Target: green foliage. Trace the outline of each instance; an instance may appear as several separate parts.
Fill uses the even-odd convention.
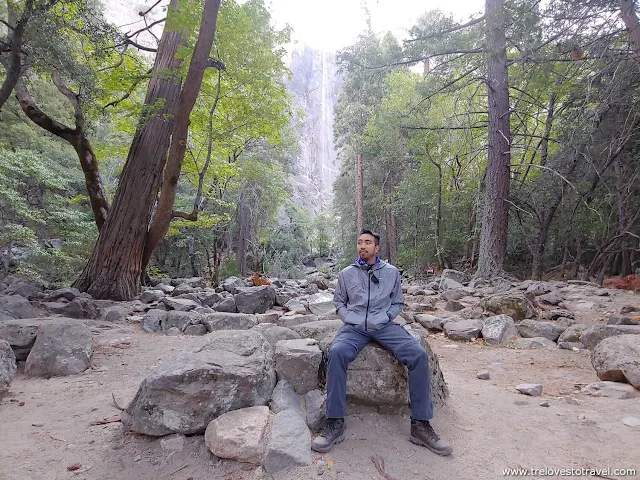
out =
[[[66,159],[26,150],[10,150],[2,149],[0,153],[0,266],[3,275],[18,273],[45,285],[53,285],[69,282],[81,269],[96,233],[91,215],[76,202],[71,202],[73,193],[78,187],[74,181],[78,169],[65,166],[61,161]]]

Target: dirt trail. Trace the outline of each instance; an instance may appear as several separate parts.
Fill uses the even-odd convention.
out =
[[[386,415],[351,407],[347,419],[347,439],[328,455],[313,457],[332,464],[320,477],[315,464],[274,477],[279,480],[334,478],[354,480],[382,479],[371,460],[373,454],[383,457],[387,474],[397,480],[426,479],[452,480],[504,478],[501,470],[508,467],[561,468],[637,468],[639,476],[610,478],[640,478],[640,427],[626,427],[620,419],[631,416],[640,418],[640,399],[624,400],[591,397],[581,393],[575,386],[598,381],[586,351],[548,350],[518,350],[455,342],[438,335],[430,338],[452,393],[447,405],[436,412],[435,430],[454,444],[454,455],[444,459],[408,442],[409,421],[406,414]],[[120,423],[92,426],[91,421],[120,415],[111,398],[112,391],[121,405],[129,403],[142,380],[157,363],[173,357],[182,350],[195,348],[205,341],[204,337],[169,337],[142,333],[136,325],[113,325],[89,321],[97,346],[91,368],[81,375],[47,380],[29,379],[19,372],[8,394],[0,403],[0,480],[80,479],[155,480],[254,479],[253,467],[216,458],[207,451],[201,435],[187,438],[182,449],[167,442],[125,432]],[[517,393],[514,388],[518,383],[543,383],[543,397],[532,398]],[[476,380],[476,371],[490,369],[491,380]],[[68,465],[81,464],[76,472],[67,471]],[[504,368],[489,368],[498,361]],[[550,407],[539,406],[546,399]]]

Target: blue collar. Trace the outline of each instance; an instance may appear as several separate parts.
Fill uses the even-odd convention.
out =
[[[373,264],[370,264],[360,257],[358,257],[357,261],[358,265],[362,266],[366,266],[370,268],[380,263],[380,259],[378,255],[376,255],[376,258]]]

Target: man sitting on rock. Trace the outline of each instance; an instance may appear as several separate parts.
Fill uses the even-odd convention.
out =
[[[448,455],[452,453],[452,445],[438,437],[429,422],[433,415],[428,358],[426,351],[414,337],[400,325],[392,320],[402,312],[404,304],[399,271],[392,265],[379,259],[377,254],[380,250],[380,236],[366,228],[360,234],[357,245],[359,257],[357,261],[340,272],[334,298],[337,314],[345,325],[340,328],[329,351],[327,378],[327,422],[320,435],[312,441],[312,450],[325,453],[344,440],[347,373],[348,365],[371,340],[376,341],[389,351],[408,368],[409,391],[412,415],[410,441],[427,448],[439,455]]]

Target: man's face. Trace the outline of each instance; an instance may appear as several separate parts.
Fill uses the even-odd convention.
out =
[[[368,234],[362,234],[358,239],[358,254],[362,259],[366,260],[374,258],[377,253],[379,252],[380,248],[379,246],[375,244],[375,236]]]

